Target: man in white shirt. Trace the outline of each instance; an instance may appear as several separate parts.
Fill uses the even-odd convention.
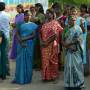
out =
[[[0,31],[1,29],[4,33],[7,39],[9,40],[9,39],[10,34],[9,36],[10,29],[10,24],[9,26],[10,22],[10,19],[8,15],[4,10],[5,10],[5,3],[4,2],[0,2]]]

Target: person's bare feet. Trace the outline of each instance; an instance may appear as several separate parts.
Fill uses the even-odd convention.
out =
[[[16,81],[14,80],[10,83],[15,84],[16,84]]]

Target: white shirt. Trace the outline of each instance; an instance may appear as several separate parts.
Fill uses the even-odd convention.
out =
[[[7,39],[9,39],[10,35],[9,36],[10,28],[10,19],[8,15],[5,11],[0,11],[0,30],[3,31]]]

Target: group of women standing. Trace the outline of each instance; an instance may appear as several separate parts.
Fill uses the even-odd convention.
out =
[[[27,10],[23,12],[22,7],[22,5],[18,5],[17,7],[17,11],[20,13],[16,16],[17,20],[20,15],[22,15],[22,20],[18,20],[17,23],[14,24],[16,29],[15,29],[13,33],[13,43],[12,45],[11,56],[12,59],[16,59],[16,65],[15,80],[14,78],[13,83],[17,83],[22,84],[31,83],[32,75],[33,62],[34,58],[36,60],[41,57],[42,59],[42,75],[43,81],[55,80],[59,76],[58,65],[58,52],[59,40],[59,36],[60,36],[63,29],[60,25],[57,20],[54,20],[55,18],[54,12],[51,10],[47,10],[46,14],[44,16],[44,13],[42,5],[40,3],[36,3],[38,4],[35,4],[36,8],[34,7],[30,7],[31,13]],[[13,45],[16,45],[15,48]],[[16,55],[14,56],[16,57],[12,57],[12,56]],[[16,30],[16,33],[15,31]],[[14,52],[16,53],[13,53]]]
[[[61,9],[58,3],[55,3],[51,8],[46,11],[46,14],[44,14],[43,8],[41,4],[39,3],[38,3],[34,6],[30,7],[30,10],[24,10],[22,5],[21,4],[16,7],[18,13],[15,18],[15,22],[12,25],[14,29],[13,32],[13,40],[11,52],[10,57],[12,59],[16,59],[16,66],[15,77],[13,81],[13,83],[24,84],[31,83],[32,79],[33,67],[33,62],[36,61],[34,65],[35,66],[39,63],[41,58],[41,63],[39,67],[41,66],[41,70],[42,80],[45,81],[55,81],[59,76],[59,66],[61,63],[61,58],[65,59],[64,60],[64,77],[65,89],[68,90],[81,90],[81,89],[84,85],[84,73],[88,73],[88,71],[84,72],[86,70],[90,70],[86,67],[87,65],[87,61],[90,60],[86,58],[86,46],[87,28],[87,24],[86,17],[90,16],[86,13],[86,9],[87,9],[85,5],[81,5],[80,11],[81,10],[80,15],[77,11],[76,8],[71,6],[68,6],[64,7],[68,10],[65,10],[63,14],[61,14]],[[63,55],[60,54],[63,52]]]

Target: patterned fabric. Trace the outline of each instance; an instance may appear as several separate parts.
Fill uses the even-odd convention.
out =
[[[16,66],[15,79],[16,83],[20,84],[24,84],[31,83],[32,79],[32,70],[33,58],[34,44],[35,44],[34,39],[29,39],[31,40],[27,40],[24,42],[23,43],[27,46],[23,47],[22,47],[20,43],[17,43],[17,53],[16,62]],[[36,30],[38,26],[36,24],[29,22],[31,23],[26,23],[21,25],[20,30],[19,28],[20,35],[22,38],[25,37],[29,36],[33,33],[32,32]]]
[[[76,20],[76,24],[80,26],[81,24],[81,19],[83,19],[83,25],[86,31],[83,33],[83,40],[82,44],[83,56],[83,64],[86,64],[87,63],[86,56],[86,44],[87,32],[87,23],[86,19],[82,18],[83,17],[78,17]],[[66,25],[68,25],[68,19],[67,17],[65,24]]]
[[[84,77],[83,73],[85,72],[83,72],[84,68],[83,70],[82,55],[82,48],[81,43],[82,45],[82,38],[83,40],[82,35],[82,31],[80,27],[76,25],[75,26],[69,29],[68,30],[65,35],[64,40],[65,43],[68,44],[73,43],[70,47],[66,48],[65,49],[65,62],[64,75],[64,79],[65,87],[81,87],[84,83]]]
[[[41,35],[40,35],[42,40],[44,41],[48,41],[46,40],[49,39],[52,35],[56,33],[57,35],[57,40],[52,41],[54,42],[48,43],[50,44],[46,47],[42,47],[41,49],[42,57],[42,76],[43,80],[47,80],[56,79],[57,78],[59,73],[58,70],[58,43],[59,39],[58,41],[59,37],[58,38],[59,32],[61,33],[62,32],[62,28],[61,27],[58,23],[57,21],[53,20],[50,22],[46,23],[42,26],[40,34],[41,33]]]

